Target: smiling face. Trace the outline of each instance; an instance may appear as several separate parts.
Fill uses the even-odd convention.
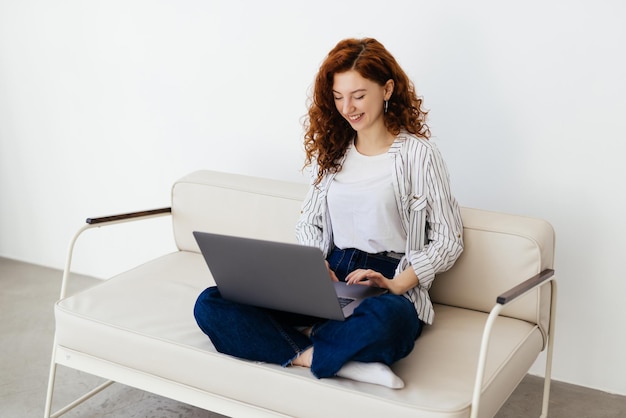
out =
[[[354,130],[360,133],[371,131],[384,129],[384,121],[383,117],[384,109],[384,101],[389,99],[393,90],[393,80],[388,80],[384,87],[371,80],[364,78],[356,70],[350,70],[345,72],[335,74],[333,81],[333,92],[335,104],[339,112],[350,124]]]

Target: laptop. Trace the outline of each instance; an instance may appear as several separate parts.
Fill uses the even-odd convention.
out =
[[[322,252],[318,248],[293,244],[194,231],[193,233],[210,271],[223,298],[236,302],[265,308],[342,321],[350,316],[363,299],[385,293],[386,289],[377,288],[364,285],[348,285],[343,282],[333,282],[330,278]]]

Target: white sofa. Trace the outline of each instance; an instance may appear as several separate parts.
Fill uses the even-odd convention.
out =
[[[294,228],[307,185],[210,171],[198,171],[190,174],[173,184],[171,208],[87,220],[70,245],[60,299],[55,305],[56,331],[44,417],[60,415],[115,381],[229,416],[366,417],[493,417],[543,350],[547,348],[543,416],[547,416],[555,309],[556,287],[553,275],[554,231],[545,220],[463,208],[465,251],[452,269],[436,278],[431,293],[436,313],[435,323],[425,329],[412,354],[392,367],[405,382],[405,389],[395,390],[340,378],[315,379],[307,369],[249,362],[218,353],[193,320],[193,306],[198,293],[214,283],[192,235],[193,230],[207,231],[295,243]],[[75,239],[86,229],[170,214],[178,251],[165,255],[102,282],[91,289],[65,297]],[[51,416],[51,409],[57,363],[111,380]]]

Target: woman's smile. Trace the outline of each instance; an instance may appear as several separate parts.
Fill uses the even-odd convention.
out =
[[[357,122],[361,119],[364,114],[365,113],[358,113],[360,114],[352,115],[348,116],[349,121],[352,122]]]
[[[383,115],[383,107],[385,91],[385,87],[379,85],[373,81],[363,77],[357,72],[352,70],[341,73],[334,74],[333,92],[336,108],[340,113],[351,125],[357,131],[369,130],[373,128],[384,128]]]

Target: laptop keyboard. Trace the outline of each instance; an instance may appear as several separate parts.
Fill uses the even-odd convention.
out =
[[[345,307],[347,305],[355,300],[356,299],[343,297],[338,297],[338,298],[340,305],[341,308]]]

